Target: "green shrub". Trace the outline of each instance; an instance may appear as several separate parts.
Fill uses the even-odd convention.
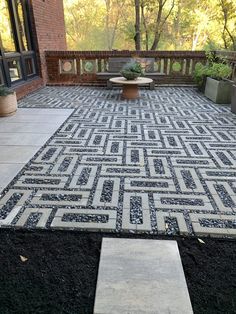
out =
[[[210,52],[206,52],[207,61],[206,65],[204,65],[200,63],[196,64],[195,68],[193,72],[193,77],[195,82],[200,90],[203,91],[205,86],[206,78],[209,77],[218,80],[226,79],[230,77],[232,73],[232,69],[229,64],[228,64],[226,59],[221,56],[216,56],[215,53]]]
[[[0,96],[6,96],[14,93],[15,92],[10,89],[4,86],[0,86]]]
[[[212,63],[208,70],[208,76],[214,79],[219,80],[225,79],[229,78],[232,73],[232,69],[231,68],[228,64],[220,63]]]
[[[132,80],[144,75],[144,72],[140,63],[136,61],[134,61],[126,64],[123,68],[120,73],[128,80]]]
[[[204,65],[200,63],[198,63],[197,65],[196,63],[195,69],[193,73],[193,77],[195,82],[200,89],[205,82],[206,78],[208,75],[209,68],[208,65]]]

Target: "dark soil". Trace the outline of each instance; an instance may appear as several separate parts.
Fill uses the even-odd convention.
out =
[[[0,314],[32,314],[44,313],[53,314],[84,314],[93,312],[93,308],[100,252],[102,236],[113,236],[109,234],[70,232],[65,231],[61,232],[43,231],[32,232],[8,230],[0,230]],[[196,238],[175,238],[178,242],[180,252],[190,295],[195,314],[232,314],[236,312],[236,241],[211,239],[204,239],[205,244],[201,244]],[[162,238],[160,237],[137,235],[133,237]],[[20,255],[29,259],[25,262],[21,261]],[[161,237],[165,239],[174,239],[173,238]]]

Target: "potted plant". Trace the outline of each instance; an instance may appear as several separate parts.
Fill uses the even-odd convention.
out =
[[[144,72],[140,63],[136,61],[132,61],[132,62],[127,63],[123,68],[120,73],[124,77],[128,80],[134,80],[138,78],[139,77],[144,75]]]
[[[15,92],[4,86],[0,86],[0,117],[2,117],[10,115],[15,113],[17,109],[17,100]]]
[[[210,99],[216,103],[221,104],[229,104],[231,101],[231,93],[232,83],[227,79],[231,76],[232,71],[231,67],[227,64],[223,63],[213,63],[208,70],[208,76],[206,82],[205,92],[205,96]]]
[[[206,84],[205,89],[205,96],[210,99],[214,102],[220,104],[229,104],[231,100],[231,93],[232,83],[228,80],[232,73],[232,67],[228,64],[226,59],[220,56],[218,56],[212,52],[208,52],[207,57],[208,61],[207,66],[208,67],[206,72],[207,76]]]

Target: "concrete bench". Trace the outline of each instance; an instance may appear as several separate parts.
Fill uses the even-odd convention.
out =
[[[98,72],[97,75],[98,80],[106,81],[107,82],[107,86],[109,89],[112,88],[112,82],[109,81],[110,78],[116,77],[121,75],[120,72],[124,65],[133,60],[135,60],[131,58],[109,58],[108,61],[108,68],[106,72]],[[157,80],[159,76],[161,76],[165,75],[164,73],[156,72],[155,73],[154,66],[155,58],[138,58],[137,60],[142,64],[145,71],[145,77],[150,78],[154,81],[148,85],[151,91],[155,88],[155,80]]]

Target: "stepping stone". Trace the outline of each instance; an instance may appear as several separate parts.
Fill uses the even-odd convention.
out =
[[[193,313],[181,261],[176,240],[175,241],[140,239],[129,239],[103,238],[95,301],[94,314],[193,314]]]

